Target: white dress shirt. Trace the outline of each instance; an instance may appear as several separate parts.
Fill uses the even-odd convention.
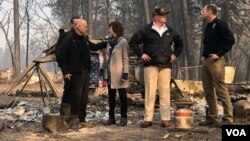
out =
[[[161,27],[157,26],[155,22],[153,22],[152,29],[156,30],[159,34],[161,38],[162,36],[162,34],[169,29],[167,27],[165,24]]]

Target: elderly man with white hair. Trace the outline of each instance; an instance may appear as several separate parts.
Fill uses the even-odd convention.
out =
[[[105,48],[107,43],[103,42],[96,44],[90,43],[86,34],[87,30],[87,24],[86,20],[80,19],[76,19],[74,23],[74,27],[75,29],[72,33],[67,35],[62,42],[60,52],[60,57],[58,61],[64,77],[66,79],[69,81],[69,95],[70,115],[78,115],[80,122],[83,127],[89,127],[91,123],[87,123],[85,119],[86,117],[86,111],[89,89],[89,80],[90,64],[91,66],[90,59],[90,50],[97,50],[103,48]]]

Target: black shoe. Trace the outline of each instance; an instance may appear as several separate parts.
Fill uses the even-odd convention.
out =
[[[116,124],[115,118],[109,118],[109,120],[104,124],[107,126],[114,124]]]
[[[89,122],[80,122],[80,128],[89,128],[93,127],[93,124]]]
[[[199,123],[200,126],[217,126],[218,124],[216,120],[210,117],[209,117],[205,119],[205,121]]]
[[[233,123],[233,121],[228,120],[230,119],[222,118],[222,121],[218,123],[218,127],[221,127],[223,125],[232,125]]]
[[[127,118],[121,118],[119,125],[120,126],[126,126],[127,124]]]
[[[141,124],[141,128],[146,128],[152,126],[152,122],[150,121],[145,121]]]
[[[170,121],[166,120],[162,120],[161,123],[161,127],[169,127],[170,125]]]
[[[85,117],[84,119],[80,118],[79,119],[80,124],[81,123],[86,122]]]

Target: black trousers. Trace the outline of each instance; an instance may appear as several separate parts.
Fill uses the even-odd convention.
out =
[[[127,100],[127,92],[126,88],[115,89],[111,89],[110,85],[108,85],[109,99],[109,118],[115,118],[115,113],[116,97],[116,91],[118,90],[120,102],[121,108],[120,107],[121,118],[127,118],[127,111],[128,107]]]
[[[70,88],[69,81],[68,79],[64,79],[64,89],[61,103],[69,103],[70,90],[68,89]]]
[[[70,112],[71,115],[78,115],[79,117],[80,122],[85,122],[86,113],[86,109],[88,100],[89,86],[89,72],[86,72],[88,71],[77,74],[72,74],[71,78],[69,82],[69,103],[71,107]]]

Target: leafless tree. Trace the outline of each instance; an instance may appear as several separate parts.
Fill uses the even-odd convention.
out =
[[[14,43],[13,39],[11,39],[9,38],[10,26],[11,11],[7,11],[4,15],[1,21],[0,22],[0,27],[4,34],[5,39],[7,43],[7,46],[9,50],[11,57],[12,68],[14,68],[14,50],[13,52],[14,48],[13,50]]]
[[[94,27],[93,14],[92,15],[93,9],[92,11],[93,7],[93,0],[89,0],[87,1],[88,3],[88,7],[87,5],[88,9],[87,7],[88,11],[88,18],[87,16],[88,20],[88,28],[89,26],[88,30],[90,35],[93,35],[94,31]]]
[[[35,0],[26,0],[24,9],[25,11],[24,19],[25,17],[26,19],[26,62],[25,60],[26,64],[26,68],[28,66],[29,60],[29,48],[30,32],[30,22],[32,17],[30,16],[30,12],[29,12],[33,5],[33,1]]]
[[[250,56],[248,59],[247,71],[246,75],[245,80],[250,81]]]
[[[19,21],[19,2],[18,0],[14,0],[13,5],[14,3],[14,44],[15,48],[14,53],[14,62],[13,77],[16,78],[21,71],[20,56],[20,38]]]
[[[144,6],[144,10],[147,24],[148,23],[150,22],[150,16],[149,7],[148,0],[143,0]]]

